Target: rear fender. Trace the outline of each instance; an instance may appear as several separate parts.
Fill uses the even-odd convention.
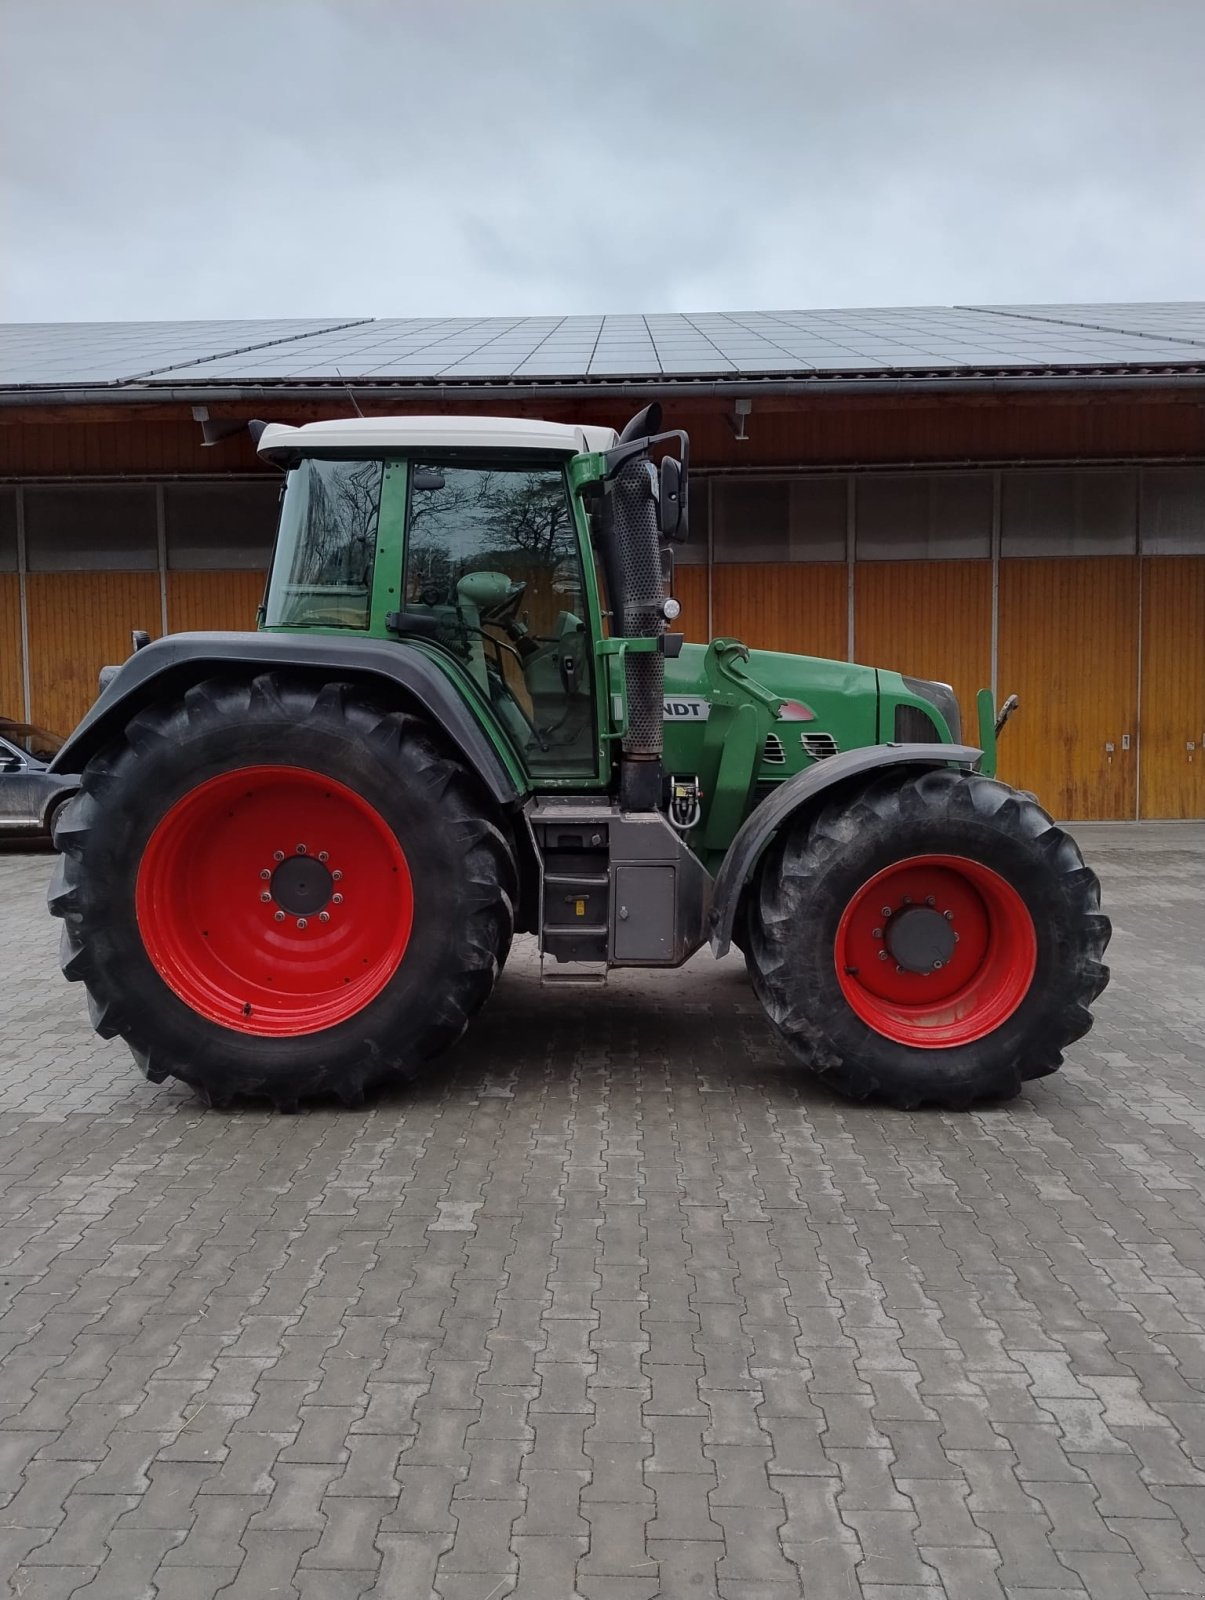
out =
[[[982,753],[976,748],[956,744],[929,743],[921,744],[885,744],[866,746],[817,762],[785,782],[750,814],[732,841],[716,876],[713,896],[710,941],[713,953],[718,957],[728,952],[740,897],[769,842],[784,823],[815,803],[817,797],[852,779],[902,766],[974,766]]]
[[[165,696],[179,697],[190,685],[215,674],[243,673],[248,676],[291,669],[323,678],[382,688],[394,700],[410,704],[436,725],[499,806],[511,806],[525,798],[525,787],[517,771],[508,766],[453,682],[427,655],[400,642],[262,633],[185,633],[165,636],[137,651],[108,681],[102,693],[55,758],[50,771],[74,775],[146,705]]]

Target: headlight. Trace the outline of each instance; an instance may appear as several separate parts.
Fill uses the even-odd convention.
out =
[[[903,682],[914,695],[927,700],[937,708],[947,725],[952,742],[961,743],[961,717],[959,703],[951,685],[938,681],[920,680],[904,676]]]

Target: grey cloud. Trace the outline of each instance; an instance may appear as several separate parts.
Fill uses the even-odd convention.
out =
[[[986,301],[1200,298],[1205,241],[1205,98],[1199,91],[1205,8],[1194,0],[678,0],[600,5],[560,0],[0,0],[0,315],[7,319],[535,313]]]

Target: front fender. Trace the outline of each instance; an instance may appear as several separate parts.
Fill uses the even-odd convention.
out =
[[[114,675],[51,764],[52,773],[76,774],[143,706],[166,695],[179,696],[189,686],[207,676],[241,670],[250,674],[291,669],[319,674],[326,679],[381,686],[414,705],[449,740],[498,804],[506,807],[525,798],[525,784],[505,760],[449,677],[426,655],[412,646],[367,638],[345,639],[324,635],[216,632],[171,634],[138,650]]]
[[[856,777],[901,765],[974,765],[982,754],[977,748],[952,744],[873,744],[819,761],[780,785],[774,793],[751,813],[733,839],[716,876],[712,904],[710,944],[716,958],[728,953],[739,898],[766,846],[782,824],[826,790]]]

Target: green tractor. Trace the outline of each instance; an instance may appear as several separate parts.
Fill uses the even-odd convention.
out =
[[[52,765],[81,783],[58,823],[50,910],[63,919],[62,970],[86,985],[97,1032],[124,1037],[148,1079],[181,1078],[214,1105],[252,1094],[285,1109],[322,1094],[353,1103],[453,1044],[490,993],[517,930],[538,935],[544,982],[601,982],[610,967],[678,967],[708,941],[717,957],[738,944],[765,1012],[801,1064],[849,1097],[963,1108],[1057,1069],[1108,979],[1098,883],[1073,842],[1029,796],[996,781],[992,695],[980,694],[977,745],[963,743],[958,704],[948,686],[854,664],[752,650],[730,638],[690,646],[676,631],[669,545],[687,531],[687,438],[662,431],[655,405],[623,430],[487,417],[356,418],[297,426],[251,424],[260,454],[286,472],[278,535],[258,632],[168,635],[106,673],[101,696]]]

